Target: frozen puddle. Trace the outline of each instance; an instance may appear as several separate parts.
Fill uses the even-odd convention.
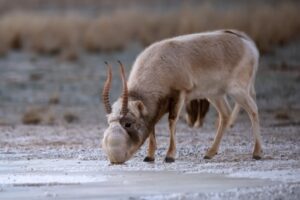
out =
[[[46,185],[67,184],[72,184],[89,183],[102,182],[108,180],[102,175],[91,176],[74,174],[66,175],[68,174],[33,174],[29,173],[27,174],[12,174],[0,175],[1,184],[4,185],[23,186]]]
[[[183,173],[172,171],[161,170],[133,171],[129,169],[108,166],[107,162],[95,161],[63,160],[32,160],[28,161],[1,161],[0,166],[0,199],[47,199],[51,198],[60,199],[123,199],[152,195],[196,193],[222,192],[230,189],[252,187],[258,187],[275,184],[274,181],[263,179],[251,178],[231,177],[227,175],[206,173]]]

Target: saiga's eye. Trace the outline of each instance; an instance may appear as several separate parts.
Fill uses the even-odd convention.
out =
[[[125,123],[125,128],[130,128],[131,127],[131,123]]]

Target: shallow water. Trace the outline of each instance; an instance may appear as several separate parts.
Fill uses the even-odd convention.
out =
[[[230,189],[252,187],[257,187],[271,185],[277,182],[269,180],[253,178],[246,178],[230,177],[226,174],[196,173],[192,174],[166,170],[158,171],[140,171],[122,170],[121,168],[109,167],[107,161],[91,161],[69,160],[53,160],[41,159],[39,160],[33,160],[5,161],[0,163],[0,199],[48,199],[49,197],[57,199],[124,199],[154,195],[165,195],[172,194],[222,192]]]

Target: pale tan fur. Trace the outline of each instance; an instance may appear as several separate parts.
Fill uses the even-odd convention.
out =
[[[220,30],[218,31],[201,33],[186,35],[164,40],[153,44],[146,49],[137,57],[130,74],[128,81],[128,85],[129,95],[132,94],[132,100],[141,100],[147,111],[145,121],[152,135],[154,135],[154,127],[157,122],[165,113],[169,113],[170,143],[166,158],[167,163],[174,161],[176,152],[175,131],[176,122],[184,101],[188,101],[194,99],[207,98],[210,102],[217,110],[219,114],[219,124],[215,139],[211,147],[206,153],[205,158],[212,158],[217,152],[224,132],[230,118],[231,110],[226,98],[227,95],[231,96],[237,104],[246,110],[251,120],[255,142],[253,157],[259,160],[262,150],[258,114],[258,110],[255,101],[254,81],[258,65],[259,53],[253,41],[243,33],[235,30]],[[154,160],[155,137],[151,136],[149,144],[148,160]],[[233,119],[238,111],[238,106],[236,106]],[[130,104],[128,109],[131,110]]]

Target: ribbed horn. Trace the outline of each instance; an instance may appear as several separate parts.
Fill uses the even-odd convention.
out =
[[[112,111],[111,105],[109,101],[109,91],[111,86],[112,76],[112,72],[111,65],[110,65],[105,61],[106,66],[108,67],[107,74],[107,78],[104,85],[102,93],[102,98],[107,115],[108,113],[109,115]]]
[[[122,98],[122,104],[121,113],[123,116],[127,114],[128,110],[128,91],[126,79],[125,74],[125,70],[123,65],[119,60],[118,62],[120,66],[120,71],[123,85]]]

